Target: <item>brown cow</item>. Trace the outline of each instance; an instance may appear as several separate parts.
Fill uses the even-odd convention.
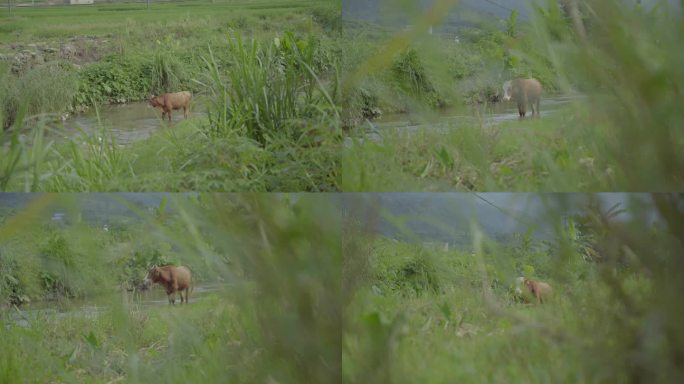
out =
[[[535,79],[531,78],[529,79],[515,79],[504,83],[503,88],[504,92],[503,99],[507,101],[513,98],[516,102],[518,107],[519,115],[522,119],[526,114],[526,108],[529,103],[532,111],[532,117],[535,113],[535,105],[536,107],[536,115],[539,116],[540,105],[540,101],[542,89],[541,83]]]
[[[540,304],[548,301],[552,293],[552,289],[548,283],[534,281],[520,276],[517,280],[518,285],[519,285],[516,289],[516,293],[526,301],[530,302],[532,298],[536,299],[536,303]],[[524,293],[522,287],[526,288]]]
[[[171,121],[171,114],[172,110],[176,110],[183,108],[185,118],[188,118],[189,104],[192,98],[191,92],[187,91],[181,91],[183,92],[170,93],[166,93],[159,96],[151,96],[149,100],[150,105],[156,108],[160,108],[162,112],[162,121],[167,113],[168,115],[168,120]]]
[[[149,286],[151,282],[158,283],[165,287],[169,300],[169,304],[175,304],[175,293],[178,291],[181,299],[181,305],[184,301],[188,304],[189,300],[189,292],[192,285],[192,281],[191,272],[185,267],[182,266],[178,267],[169,265],[160,267],[154,266],[149,270],[147,275],[144,280],[144,286]],[[183,296],[183,290],[185,290],[185,300]]]

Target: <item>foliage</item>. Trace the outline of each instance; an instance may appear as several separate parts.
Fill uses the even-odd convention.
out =
[[[346,148],[342,155],[342,189],[348,191],[431,191],[448,190],[475,191],[490,190],[527,191],[608,190],[625,182],[618,164],[603,155],[591,129],[575,126],[574,109],[555,111],[557,116],[539,120],[513,121],[492,126],[484,122],[452,124],[446,123],[438,129],[430,126],[416,128],[412,131],[397,129],[391,132],[383,132],[381,142],[359,141]]]
[[[90,282],[89,288],[81,291],[86,301],[64,300],[60,306],[50,302],[45,310],[36,311],[26,307],[1,312],[0,380],[41,382],[48,380],[105,382],[115,380],[133,382],[226,380],[239,383],[275,381],[283,383],[319,382],[340,383],[340,290],[338,285],[341,261],[338,213],[331,196],[195,194],[186,196],[170,194],[164,221],[132,206],[138,217],[125,227],[132,238],[122,243],[119,236],[84,222],[78,225],[34,226],[32,220],[43,221],[47,218],[39,206],[43,201],[60,207],[69,195],[41,195],[10,217],[7,222],[20,227],[0,226],[2,267],[7,254],[17,255],[17,265],[59,277],[62,268],[69,280],[59,282],[71,287],[80,287]],[[213,292],[200,294],[202,286],[196,288],[189,305],[175,306],[140,301],[138,293],[130,294],[116,284],[147,265],[165,259],[173,259],[190,268],[198,284],[209,281],[218,286]],[[35,259],[68,260],[52,265],[30,266]],[[125,201],[125,195],[109,195],[111,199]],[[77,212],[82,208],[76,199],[73,209]],[[99,286],[91,283],[100,278]]]
[[[363,252],[348,257],[367,259],[371,277],[349,294],[353,298],[345,308],[343,350],[344,380],[349,383],[376,381],[396,383],[427,382],[512,382],[602,381],[607,377],[636,382],[647,376],[652,381],[665,383],[679,380],[683,373],[677,362],[683,338],[679,324],[684,314],[675,304],[682,281],[667,271],[681,266],[681,234],[676,231],[682,220],[682,196],[653,194],[650,198],[634,197],[640,204],[629,207],[630,218],[617,218],[615,207],[602,207],[600,203],[588,205],[578,213],[595,224],[582,230],[572,225],[561,225],[561,211],[551,210],[547,225],[556,229],[553,240],[531,240],[524,235],[510,243],[501,243],[490,239],[476,227],[472,230],[473,250],[456,249],[446,250],[419,246],[368,234],[358,246],[346,249]],[[521,275],[551,284],[554,291],[552,300],[540,306],[517,301],[512,288],[516,277]],[[413,275],[398,273],[407,265],[415,266],[421,252],[430,255],[434,268],[441,276],[439,290],[424,290],[414,295]],[[593,260],[584,257],[576,242],[586,236],[594,238],[593,246],[601,257]],[[653,226],[642,219],[655,210],[663,220]],[[559,204],[566,197],[544,196]],[[344,237],[343,242],[357,243],[359,239]]]
[[[410,48],[400,54],[393,62],[391,70],[395,81],[399,91],[416,98],[419,100],[426,100],[428,104],[435,106],[439,106],[440,102],[436,93],[435,89],[427,76],[426,71],[418,56],[417,50]]]
[[[340,5],[305,0],[251,4],[240,2],[193,3],[190,18],[187,3],[162,4],[152,12],[138,12],[135,7],[113,10],[114,4],[104,4],[71,10],[83,16],[73,20],[62,7],[38,7],[26,10],[25,18],[18,21],[27,33],[16,40],[22,45],[44,31],[38,20],[44,17],[52,29],[46,44],[63,43],[75,52],[65,60],[79,63],[71,66],[51,62],[47,65],[62,68],[76,83],[71,95],[54,97],[64,105],[51,107],[34,103],[30,112],[22,101],[21,78],[3,67],[0,95],[2,121],[11,130],[1,135],[5,145],[0,148],[0,186],[3,190],[50,191],[198,190],[231,191],[326,191],[338,189],[339,109],[338,81],[340,43],[337,34],[318,23],[335,23],[328,19]],[[212,105],[210,119],[194,116],[170,129],[160,129],[150,138],[128,145],[117,142],[110,123],[98,117],[92,129],[68,131],[65,141],[60,128],[55,136],[53,127],[60,125],[58,116],[50,116],[44,121],[33,118],[31,113],[79,111],[90,105],[97,113],[100,105],[145,100],[153,93],[181,90],[193,91],[193,107],[206,101]],[[254,76],[255,84],[244,78],[230,80],[229,76],[236,67]],[[230,89],[232,100],[210,92],[213,87]],[[215,78],[203,58],[214,58],[219,75]],[[226,43],[225,36],[245,36],[242,49],[233,41]],[[232,116],[233,125],[222,124],[218,118],[223,113]],[[91,31],[93,36],[70,36],[72,26],[80,32]],[[98,55],[85,49],[91,39]],[[249,46],[259,47],[250,59]],[[232,21],[243,20],[237,32]],[[270,61],[266,67],[258,63],[262,58]],[[243,86],[233,91],[232,81]],[[318,14],[318,21],[311,23],[312,14]],[[271,25],[269,30],[262,29],[262,25]],[[121,21],[112,25],[109,19]]]
[[[9,70],[3,71],[1,67],[0,82],[0,119],[3,123],[3,128],[9,128],[17,121],[23,121],[25,117],[38,114],[62,112],[69,107],[77,89],[77,75],[75,70],[67,64],[51,62],[37,66],[20,76],[13,75]]]
[[[241,34],[228,41],[225,66],[227,71],[223,72],[211,51],[205,61],[209,71],[208,80],[212,101],[209,113],[209,134],[213,136],[243,135],[263,145],[280,135],[297,140],[309,134],[307,122],[328,122],[334,124],[337,111],[329,91],[324,86],[315,71],[327,67],[332,64],[319,61],[320,40],[311,35],[306,39],[297,39],[293,33],[287,33],[281,38],[276,38],[266,45],[254,40],[244,43]]]

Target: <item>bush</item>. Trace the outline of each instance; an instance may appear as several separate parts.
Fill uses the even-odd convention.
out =
[[[11,126],[19,116],[19,114],[32,115],[43,113],[57,113],[65,110],[70,106],[77,89],[78,83],[76,71],[69,65],[56,62],[53,62],[37,66],[20,76],[13,75],[10,71],[6,70],[0,76],[0,120],[4,121],[4,128]]]
[[[307,121],[330,124],[335,128],[336,107],[327,88],[322,84],[320,74],[313,72],[326,64],[316,60],[320,42],[312,34],[306,39],[298,39],[291,33],[286,33],[282,39],[277,38],[265,44],[255,40],[245,44],[240,34],[228,41],[225,69],[216,59],[211,51],[205,61],[210,73],[207,81],[211,96],[209,112],[210,123],[206,132],[211,137],[223,137],[234,134],[243,135],[263,145],[280,135],[297,140],[307,132]]]
[[[103,62],[90,65],[84,68],[80,74],[79,91],[74,100],[74,105],[84,105],[88,106],[94,103],[123,103],[133,100],[145,99],[151,87],[151,79],[145,76],[142,66],[123,59],[111,58]]]
[[[419,57],[418,53],[414,48],[410,48],[399,54],[399,55],[394,61],[391,68],[395,85],[401,93],[409,97],[424,101],[434,107],[440,106],[442,103],[436,91],[434,86],[428,76],[425,68]]]

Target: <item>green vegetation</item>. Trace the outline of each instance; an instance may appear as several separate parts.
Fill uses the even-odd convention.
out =
[[[185,190],[254,191],[326,191],[339,189],[337,157],[339,137],[339,2],[311,0],[266,2],[204,2],[155,4],[148,11],[138,4],[101,4],[91,7],[51,7],[19,10],[11,16],[0,16],[14,22],[22,36],[1,35],[13,43],[0,45],[5,61],[0,61],[0,118],[7,129],[3,134],[3,160],[1,179],[4,190],[57,191]],[[97,122],[97,127],[63,141],[41,128],[71,109],[77,111],[105,104],[147,100],[149,95],[189,89],[195,95],[193,104],[207,104],[207,118],[193,118],[170,129],[163,127],[151,138],[122,148],[116,143],[105,122]],[[25,139],[18,139],[22,132],[30,131]]]
[[[525,191],[680,190],[683,182],[676,169],[681,169],[684,138],[680,129],[683,116],[676,84],[683,80],[678,42],[682,37],[682,10],[666,5],[649,9],[630,6],[618,1],[589,0],[580,8],[587,36],[579,35],[556,1],[546,2],[533,13],[528,21],[519,22],[513,14],[504,29],[487,25],[458,30],[458,43],[453,36],[432,36],[421,32],[427,25],[425,20],[416,21],[416,29],[401,33],[362,23],[351,24],[344,32],[348,43],[345,49],[344,110],[343,123],[352,139],[362,139],[345,149],[342,162],[342,189],[346,191],[507,190]],[[558,94],[584,94],[556,112],[542,106],[543,115],[540,120],[488,121],[483,112],[488,104],[500,100],[503,81],[515,77],[536,77],[544,84],[543,100]],[[450,113],[440,108],[463,104],[479,104],[477,121],[456,118],[437,127],[429,122],[407,134],[398,134],[384,124],[379,126],[380,143],[368,140],[368,120],[384,114],[409,113],[403,120],[434,121],[431,116]]]
[[[342,189],[352,191],[434,191],[457,190],[473,191],[512,190],[518,191],[561,190],[609,190],[611,186],[627,183],[627,177],[605,152],[600,143],[595,142],[596,133],[588,127],[574,126],[580,112],[575,109],[564,109],[547,118],[527,121],[523,124],[516,121],[504,122],[494,125],[481,122],[449,124],[442,128],[427,128],[414,131],[398,129],[382,132],[382,141],[357,142],[345,150],[342,157]]]
[[[489,239],[476,224],[472,228],[470,244],[462,244],[450,250],[371,236],[360,222],[349,220],[343,230],[344,267],[343,288],[345,295],[343,350],[343,377],[347,383],[381,382],[386,383],[496,383],[601,382],[605,381],[636,382],[644,380],[661,383],[679,382],[684,375],[678,357],[684,341],[682,324],[684,312],[678,304],[683,278],[673,271],[682,268],[682,238],[678,229],[684,221],[681,208],[681,197],[656,195],[650,203],[630,209],[633,218],[616,220],[617,209],[591,205],[570,220],[561,221],[558,211],[551,214],[547,228],[556,228],[554,238],[544,241],[522,234],[506,241]],[[555,291],[550,301],[541,305],[523,303],[515,294],[515,280],[518,275],[549,283]],[[646,218],[654,208],[666,219],[658,225],[651,225]]]
[[[1,210],[0,217],[0,376],[1,382],[151,382],[207,381],[300,383],[305,382],[340,382],[340,321],[339,284],[341,265],[339,216],[330,198],[324,196],[250,195],[163,195],[156,207],[150,204],[150,195],[137,195],[135,202],[124,195],[65,195],[45,194],[32,196],[28,205]],[[189,266],[197,284],[188,306],[157,304],[125,291],[142,278],[150,264],[168,262]],[[205,294],[198,293],[205,282],[220,282],[220,288]],[[52,219],[54,211],[66,213],[61,221]]]

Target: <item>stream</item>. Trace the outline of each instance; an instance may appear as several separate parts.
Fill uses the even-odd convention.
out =
[[[110,307],[106,303],[113,303],[117,300],[121,300],[125,306],[146,309],[156,306],[169,306],[168,299],[165,291],[161,286],[153,285],[149,290],[134,292],[121,292],[106,296],[83,299],[71,299],[60,302],[52,301],[41,301],[21,306],[18,311],[14,308],[2,308],[7,311],[7,328],[13,323],[22,327],[28,327],[34,319],[45,317],[61,318],[75,316],[81,316],[87,318],[95,318]],[[211,293],[225,289],[228,285],[224,283],[204,283],[196,285],[190,295],[190,306],[194,302],[203,300]],[[180,298],[177,292],[176,297],[176,305],[180,305]]]
[[[427,128],[442,131],[456,129],[463,124],[472,124],[480,122],[489,125],[495,125],[502,122],[519,120],[517,105],[513,101],[482,105],[462,105],[429,113],[407,113],[387,114],[365,123],[366,138],[375,141],[381,140],[383,132],[390,130],[397,130],[411,133]],[[554,95],[541,99],[540,112],[541,118],[551,115],[560,109],[581,98],[581,96]],[[345,144],[350,146],[351,140]]]
[[[457,128],[461,124],[471,124],[479,122],[487,124],[495,124],[518,119],[517,107],[513,101],[474,106],[461,105],[428,114],[422,113],[409,113],[387,114],[366,123],[366,127],[370,126],[367,138],[374,140],[380,138],[383,130],[396,129],[412,132],[425,128],[440,130]],[[184,119],[182,110],[173,111],[171,124],[161,121],[161,112],[144,102],[133,102],[127,104],[102,106],[98,109],[99,119],[109,130],[119,144],[125,145],[148,138],[158,130],[171,127]],[[73,114],[64,121],[55,122],[50,126],[64,138],[74,138],[82,131],[89,133],[98,131],[98,115],[94,108],[84,113]],[[579,96],[554,95],[541,99],[541,117],[551,115],[559,109],[580,98]],[[195,101],[192,105],[190,116],[203,116],[207,114],[203,103]]]
[[[93,108],[83,113],[76,113],[69,116],[66,120],[53,123],[49,126],[64,138],[72,138],[78,136],[81,130],[87,133],[97,132],[99,128],[98,115],[102,125],[108,128],[110,133],[115,139],[118,144],[126,145],[149,137],[157,131],[166,127],[171,127],[184,119],[182,109],[173,111],[171,125],[167,121],[161,122],[161,111],[150,106],[145,102],[132,102],[127,104],[115,105],[106,105],[99,107],[97,111]],[[200,102],[191,103],[191,111],[189,116],[205,116],[205,108]]]

